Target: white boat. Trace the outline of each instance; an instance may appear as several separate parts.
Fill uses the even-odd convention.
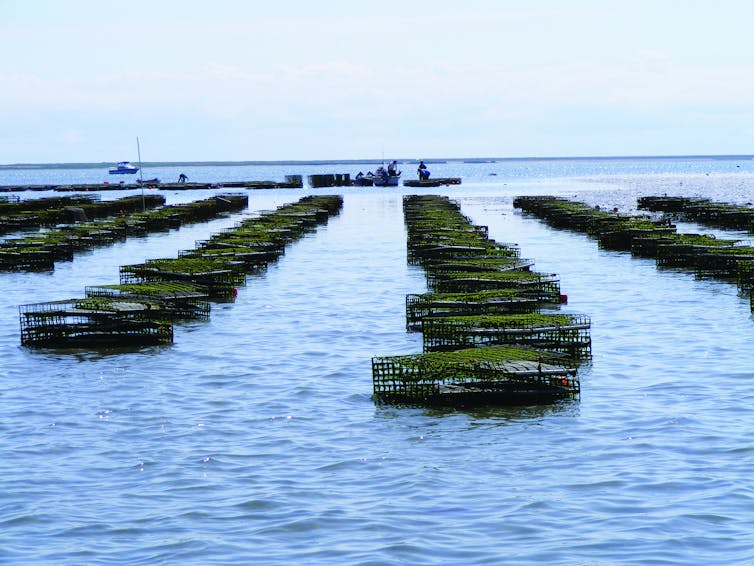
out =
[[[114,167],[109,168],[109,174],[134,174],[139,171],[139,167],[132,165],[129,161],[124,161],[119,163]]]
[[[401,172],[396,170],[393,168],[386,168],[383,166],[379,166],[376,170],[373,179],[373,186],[398,186],[401,174]]]

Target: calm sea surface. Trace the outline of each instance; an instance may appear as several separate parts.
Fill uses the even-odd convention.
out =
[[[602,250],[587,236],[555,230],[512,209],[513,196],[555,193],[631,213],[639,195],[673,194],[744,203],[754,200],[754,162],[750,159],[669,159],[563,160],[433,164],[433,176],[463,176],[463,185],[423,191],[454,197],[474,223],[488,225],[492,239],[518,243],[537,270],[559,274],[570,311],[592,317],[593,362],[581,370],[581,400],[553,406],[464,411],[379,407],[371,400],[371,356],[420,352],[421,335],[405,333],[404,295],[426,290],[423,272],[407,264],[401,198],[416,188],[249,191],[250,209],[241,215],[121,243],[77,256],[49,273],[0,273],[0,563],[20,564],[754,564],[754,323],[748,302],[731,283],[698,279],[684,271],[658,270],[653,261]],[[311,193],[343,193],[344,209],[325,226],[289,247],[282,258],[259,275],[249,276],[235,303],[213,305],[210,321],[177,324],[174,345],[134,351],[32,351],[20,347],[18,305],[83,296],[84,286],[117,282],[119,265],[172,256],[257,210],[269,210]],[[170,181],[185,172],[192,181],[282,179],[286,173],[358,172],[358,165],[163,168],[143,172]],[[0,185],[108,181],[101,170],[0,170]],[[169,203],[205,198],[211,191],[164,192]],[[721,232],[683,224],[678,231]],[[21,198],[47,196],[27,191]],[[403,165],[412,178],[415,165]]]

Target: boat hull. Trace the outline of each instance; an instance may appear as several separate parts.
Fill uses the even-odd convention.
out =
[[[375,176],[373,180],[373,186],[399,186],[400,176],[397,176],[379,177]]]

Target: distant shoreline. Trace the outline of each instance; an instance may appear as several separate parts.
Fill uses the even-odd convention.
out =
[[[546,157],[502,157],[472,158],[467,157],[451,158],[423,158],[424,163],[487,163],[531,161],[584,161],[588,160],[599,161],[611,160],[680,159],[748,160],[754,159],[754,155],[672,155],[600,156]],[[215,167],[260,166],[320,165],[353,164],[369,164],[380,163],[383,159],[344,159],[342,160],[291,160],[269,161],[195,161],[141,162],[144,167],[185,167],[192,166],[197,167],[211,166]],[[0,164],[0,170],[47,169],[92,169],[112,166],[112,162],[90,162],[86,163],[28,163]],[[419,159],[409,158],[407,159],[395,159],[400,163],[418,163]]]

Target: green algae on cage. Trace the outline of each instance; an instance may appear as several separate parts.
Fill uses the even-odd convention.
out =
[[[421,330],[421,320],[426,316],[496,314],[533,313],[541,304],[559,304],[560,300],[552,298],[548,301],[538,293],[519,289],[496,289],[494,290],[485,290],[474,293],[433,293],[411,294],[406,295],[406,318],[407,330]]]
[[[739,274],[742,262],[749,262],[754,260],[754,246],[748,246],[736,245],[738,246],[715,247],[711,247],[697,254],[694,260],[693,266],[697,275],[701,277],[711,277],[723,279],[740,279]]]
[[[423,343],[425,352],[454,350],[458,349],[503,344],[517,344],[565,354],[575,359],[585,359],[591,356],[591,339],[590,334],[591,322],[588,316],[580,314],[554,314],[531,313],[527,314],[495,315],[475,315],[432,317],[422,318]]]
[[[684,220],[721,228],[754,232],[754,208],[748,205],[713,202],[707,199],[694,197],[668,196],[647,196],[638,198],[638,208],[671,213]]]
[[[204,320],[209,318],[210,310],[209,295],[207,291],[198,286],[177,282],[167,282],[113,285],[91,286],[84,288],[87,298],[102,297],[124,300],[157,302],[169,320],[198,319]]]
[[[48,226],[69,222],[79,214],[88,219],[103,218],[114,215],[133,212],[147,208],[153,208],[164,205],[166,199],[160,195],[129,196],[114,200],[100,201],[98,195],[74,195],[69,197],[48,197],[37,199],[29,199],[8,203],[0,203],[0,234],[18,230],[23,230]]]
[[[493,289],[523,289],[534,290],[553,297],[559,297],[561,292],[558,275],[526,271],[487,271],[474,273],[464,272],[455,272],[437,273],[427,272],[427,284],[430,289],[438,293],[451,293],[474,292]]]
[[[172,343],[173,337],[172,323],[164,319],[162,309],[156,303],[123,301],[117,299],[95,298],[83,298],[24,305],[19,307],[22,345],[32,347],[84,348],[114,346],[146,346]]]
[[[223,194],[206,199],[189,203],[162,207],[154,210],[134,212],[130,214],[96,221],[79,222],[60,226],[35,234],[19,238],[10,239],[0,242],[0,270],[52,270],[56,261],[72,260],[75,252],[93,249],[97,247],[111,245],[132,235],[142,235],[146,233],[176,228],[186,223],[204,221],[232,211],[239,211],[248,206],[248,195]],[[159,197],[156,202],[164,203],[164,197]],[[29,246],[42,249],[29,250]]]
[[[388,357],[377,357],[372,360],[374,396],[377,401],[430,405],[437,404],[459,406],[482,404],[507,404],[547,402],[578,395],[579,387],[575,372],[576,360],[590,352],[589,319],[579,315],[548,315],[533,312],[544,301],[561,302],[559,281],[556,275],[529,271],[534,262],[520,259],[518,246],[503,245],[489,239],[487,227],[476,227],[461,212],[457,203],[438,195],[404,196],[404,216],[407,232],[408,261],[424,267],[430,292],[406,296],[407,329],[422,328],[426,353]],[[523,346],[510,346],[514,334],[518,343],[527,341],[550,347],[550,351]]]
[[[552,353],[517,347],[494,346],[444,352],[436,352],[372,358],[372,365],[374,396],[378,402],[460,406],[482,404],[526,404],[578,397],[580,389],[575,367],[567,363],[563,363]]]
[[[247,253],[201,254],[195,255],[183,254],[176,258],[149,259],[140,264],[120,266],[120,285],[106,285],[86,287],[86,298],[27,305],[20,307],[22,345],[33,347],[93,347],[123,345],[142,346],[172,342],[173,334],[172,320],[209,317],[209,300],[234,301],[238,286],[245,283],[247,273],[252,270]],[[302,229],[301,216],[312,217],[325,221],[342,207],[342,197],[336,194],[313,198],[304,198],[292,206],[285,205],[279,209],[286,218],[275,230],[284,229],[285,222],[298,227],[289,233],[300,236],[310,229]],[[303,212],[309,206],[313,215]],[[267,259],[272,260],[278,256],[268,254]],[[274,216],[276,212],[269,212],[266,216]],[[249,248],[243,247],[244,252],[249,252]]]
[[[527,270],[535,264],[533,260],[507,256],[481,256],[477,257],[452,257],[441,259],[433,259],[427,260],[424,264],[425,269],[436,273],[449,272],[469,272],[492,271],[514,271]]]
[[[658,259],[661,252],[660,247],[667,246],[662,250],[666,258],[672,257],[674,250],[671,246],[678,246],[676,250],[683,250],[682,246],[686,246],[688,250],[700,249],[706,247],[721,247],[735,245],[740,240],[719,239],[712,235],[688,233],[681,233],[661,234],[657,233],[637,236],[632,240],[631,249],[631,254],[640,257],[653,258]]]

